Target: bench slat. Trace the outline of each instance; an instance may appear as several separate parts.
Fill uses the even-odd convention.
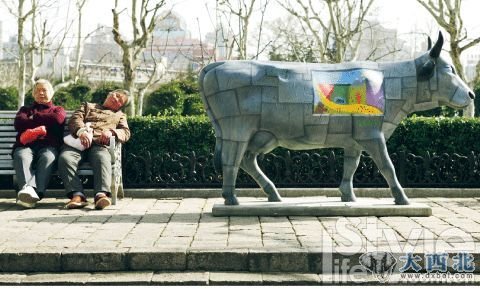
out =
[[[13,119],[12,119],[0,119],[0,123],[2,126],[7,125],[12,125],[13,127],[14,121]]]
[[[13,160],[9,159],[11,160],[0,160],[0,168],[13,168]]]
[[[0,148],[13,148],[14,144],[12,143],[0,143]]]
[[[0,149],[0,155],[11,154],[12,150],[10,149]]]
[[[3,138],[7,137],[11,137],[15,138],[17,134],[17,132],[13,131],[0,131],[0,137]]]
[[[15,138],[1,138],[0,136],[0,143],[10,143],[14,144],[15,142]]]
[[[0,175],[14,175],[15,173],[16,172],[12,169],[13,170],[0,170]]]

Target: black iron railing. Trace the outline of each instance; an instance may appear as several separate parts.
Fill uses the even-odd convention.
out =
[[[138,155],[131,153],[124,155],[124,183],[126,187],[185,187],[189,188],[208,187],[220,187],[222,182],[221,172],[215,170],[213,163],[213,154],[203,155],[197,155],[194,151],[187,155],[172,154],[152,155],[148,152],[144,155]],[[480,187],[480,174],[479,155],[473,152],[466,156],[455,154],[444,154],[426,153],[420,156],[401,151],[391,154],[391,158],[396,170],[399,181],[405,187]],[[295,152],[284,150],[279,153],[271,153],[259,156],[258,161],[259,165],[268,177],[279,187],[337,187],[341,181],[343,170],[343,156],[341,152],[327,151],[323,153],[313,152]],[[386,183],[373,161],[368,155],[363,154],[358,168],[354,177],[354,185],[358,187],[387,187]],[[254,181],[244,172],[240,171],[237,181],[237,187],[257,187]]]

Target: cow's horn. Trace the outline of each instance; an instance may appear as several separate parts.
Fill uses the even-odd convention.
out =
[[[432,47],[432,41],[430,37],[431,36],[427,36],[427,42],[428,44],[427,51],[431,49]]]
[[[438,58],[441,52],[444,41],[443,35],[442,34],[440,30],[439,34],[438,39],[434,46],[430,51],[430,56],[434,58]]]

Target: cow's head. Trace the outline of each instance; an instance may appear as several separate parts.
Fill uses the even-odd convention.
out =
[[[417,72],[417,79],[419,84],[424,83],[421,87],[425,88],[418,91],[419,94],[430,94],[431,100],[433,101],[437,101],[439,105],[446,105],[456,109],[464,108],[469,105],[476,95],[473,92],[456,73],[452,64],[440,55],[444,41],[442,33],[440,31],[438,39],[432,49],[430,38],[429,41],[429,51],[415,60]]]

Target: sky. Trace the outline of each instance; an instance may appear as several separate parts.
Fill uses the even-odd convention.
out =
[[[436,36],[438,28],[429,14],[414,0],[376,0],[375,3],[379,10],[380,21],[387,27],[399,29],[400,34],[421,30],[433,33],[432,38]],[[206,33],[214,30],[214,14],[215,0],[167,0],[167,6],[183,17],[193,36],[198,38],[201,30],[202,39]],[[98,24],[112,26],[112,15],[111,10],[114,5],[114,0],[87,0],[84,15],[84,34],[94,30]],[[55,27],[65,27],[67,23],[67,15],[74,19],[76,12],[75,0],[57,0],[48,14],[48,22]],[[463,19],[470,36],[480,36],[480,22],[477,18],[480,10],[480,0],[463,0]],[[16,35],[16,25],[15,20],[5,8],[0,0],[0,21],[2,21],[3,31],[2,40],[7,41],[10,35]],[[275,4],[275,0],[270,0],[272,12],[267,17],[267,21],[279,17],[285,16],[286,12]],[[127,30],[130,26],[128,22],[121,23]],[[17,0],[1,0],[13,3]],[[74,24],[71,28],[74,32],[76,28]],[[126,0],[120,0],[121,3],[127,3]],[[71,40],[72,46],[75,41]]]

